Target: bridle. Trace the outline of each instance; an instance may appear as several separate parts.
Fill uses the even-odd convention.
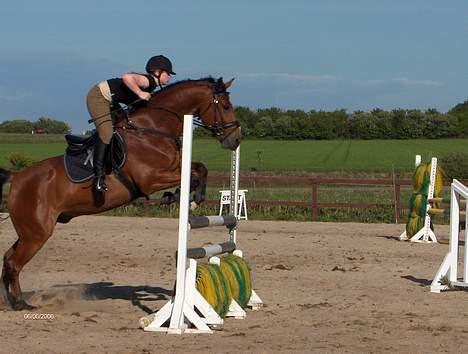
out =
[[[227,110],[229,107],[223,105],[221,101],[220,102],[220,97],[224,95],[228,96],[230,94],[227,92],[217,92],[213,89],[213,98],[205,110],[196,114],[201,120],[206,112],[213,107],[214,111],[214,121],[211,125],[204,123],[200,121],[194,121],[194,125],[205,129],[211,132],[213,137],[218,137],[223,136],[221,142],[228,138],[236,129],[233,129],[226,134],[226,130],[232,128],[238,128],[240,125],[237,120],[232,122],[224,123],[223,116],[220,110],[220,106],[224,106],[222,108]]]

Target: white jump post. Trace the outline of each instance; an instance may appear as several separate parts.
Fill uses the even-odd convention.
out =
[[[231,154],[230,179],[230,206],[229,213],[237,217],[239,215],[239,211],[238,207],[239,207],[237,200],[239,192],[239,180],[240,158],[240,144]],[[237,226],[236,226],[230,230],[230,241],[236,243],[237,233]]]
[[[247,220],[247,208],[246,204],[245,193],[249,190],[239,190],[239,180],[240,158],[240,145],[231,153],[230,181],[230,188],[229,192],[224,190],[220,191],[221,195],[219,215],[222,215],[223,204],[227,204],[224,201],[225,196],[229,201],[229,215],[235,215],[239,220],[242,219]],[[231,234],[231,238],[235,241],[236,236],[236,232],[235,228]],[[233,196],[237,196],[234,199]]]
[[[450,230],[449,252],[447,253],[432,282],[430,292],[438,293],[442,290],[459,287],[468,289],[468,228],[465,226],[464,237],[464,256],[462,260],[463,264],[463,275],[462,280],[458,278],[459,241],[460,225],[460,211],[461,199],[468,200],[468,188],[454,178],[451,185]],[[468,213],[465,213],[465,224],[467,226],[468,217]]]
[[[237,197],[239,195],[240,155],[240,144],[231,154],[230,183],[230,207],[229,211],[230,215],[235,217],[239,220],[242,219],[241,214],[242,207],[244,208],[245,214],[245,220],[247,220],[247,211],[245,197],[244,193],[243,204],[239,205]],[[251,296],[247,304],[252,310],[257,310],[263,306],[263,302],[253,288],[251,291]],[[234,227],[230,228],[230,235],[229,240],[235,244],[237,244],[237,229],[238,223]],[[233,299],[232,310],[231,306],[227,315],[239,318],[238,311],[235,301]],[[240,257],[244,257],[241,250],[236,250],[232,253]],[[238,210],[240,206],[241,210]]]
[[[413,242],[428,243],[436,243],[438,242],[435,234],[431,228],[431,217],[428,211],[431,207],[431,201],[433,200],[437,168],[437,158],[433,157],[431,160],[431,167],[429,188],[427,198],[426,214],[425,215],[424,226],[414,235],[409,240]],[[400,240],[408,240],[406,230],[399,236]],[[417,167],[421,162],[421,156],[416,154],[416,159],[415,166]]]
[[[142,318],[139,323],[145,331],[166,332],[172,334],[193,333],[213,333],[208,325],[223,325],[223,320],[208,303],[195,288],[197,263],[194,258],[212,257],[222,253],[231,252],[242,257],[242,252],[236,249],[236,243],[237,208],[235,204],[231,209],[231,215],[223,216],[201,216],[189,218],[190,188],[192,145],[193,134],[192,129],[193,115],[184,115],[183,141],[179,215],[179,226],[177,260],[177,273],[175,295],[157,313]],[[189,249],[187,240],[190,228],[201,228],[209,226],[229,226],[229,240],[224,243]],[[239,148],[232,154],[231,171],[231,186],[232,196],[237,195],[239,171],[238,163],[239,157]],[[245,318],[245,312],[234,300],[229,309],[227,316],[232,316],[238,318]],[[262,301],[252,289],[252,296],[249,303],[254,309],[261,306]],[[216,256],[212,262],[217,262]],[[193,329],[188,325],[193,325]]]

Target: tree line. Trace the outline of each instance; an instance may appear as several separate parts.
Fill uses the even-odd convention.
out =
[[[0,133],[20,133],[31,134],[31,132],[41,130],[48,133],[53,134],[68,134],[71,130],[70,126],[65,122],[45,117],[41,117],[35,121],[31,121],[22,119],[12,120],[6,120],[0,123]]]
[[[428,109],[424,111],[416,109],[395,109],[388,111],[377,109],[367,112],[362,111],[346,112],[346,110],[322,111],[283,110],[275,108],[252,110],[247,107],[236,107],[236,116],[240,123],[245,137],[299,140],[306,139],[322,140],[341,139],[408,139],[427,138],[431,139],[444,138],[459,138],[468,136],[468,100],[455,106],[448,113],[442,113],[434,109]]]
[[[468,137],[468,100],[455,106],[446,113],[439,112],[435,109],[420,110],[416,109],[395,109],[387,111],[377,108],[369,112],[361,111],[347,112],[346,110],[324,111],[283,110],[275,107],[255,110],[240,106],[235,108],[236,116],[241,125],[244,137],[251,138],[261,138],[291,140],[303,140],[308,139],[321,140],[344,139],[408,139],[427,138],[431,139]],[[49,118],[42,117],[34,122],[23,120],[8,120],[0,123],[0,132],[7,133],[29,133],[38,128],[45,128],[49,133],[60,134],[70,133],[70,128],[67,123]],[[206,136],[210,133],[202,129],[197,129],[195,135],[200,136]]]

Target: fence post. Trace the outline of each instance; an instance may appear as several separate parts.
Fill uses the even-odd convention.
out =
[[[394,185],[395,205],[395,222],[397,225],[400,217],[401,203],[401,185],[398,179],[397,179]]]
[[[316,179],[313,179],[312,182],[312,211],[311,209],[312,215],[312,220],[316,220],[318,216],[318,184]]]

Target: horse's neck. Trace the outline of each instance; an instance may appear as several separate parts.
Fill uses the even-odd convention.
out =
[[[179,91],[175,91],[172,93],[167,95],[167,97],[161,96],[154,102],[154,106],[159,107],[164,107],[177,112],[182,116],[186,114],[192,114],[199,109],[206,97],[206,85],[199,85],[189,88],[185,89],[181,87]]]
[[[175,135],[181,135],[183,127],[183,116],[186,114],[193,114],[197,111],[199,111],[203,101],[203,91],[194,89],[189,92],[182,94],[175,93],[174,97],[160,97],[157,101],[148,103],[148,106],[137,112],[134,118],[135,124],[142,127],[156,130]]]
[[[147,108],[138,112],[131,120],[134,125],[139,128],[149,129],[168,134],[175,136],[180,136],[182,131],[182,123],[175,111],[174,113],[162,110],[158,110]]]

